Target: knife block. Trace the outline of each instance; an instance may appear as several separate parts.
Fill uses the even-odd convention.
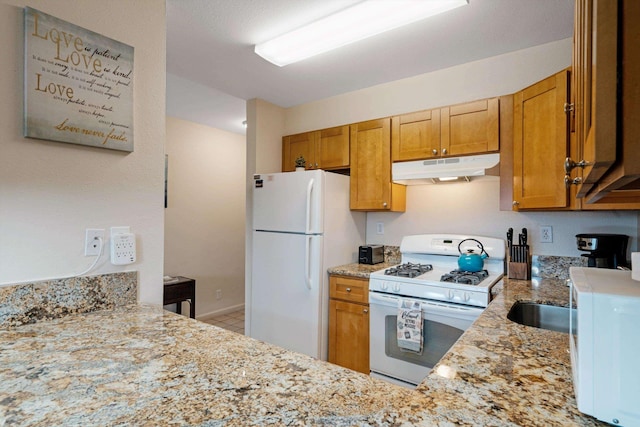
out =
[[[520,280],[531,280],[531,258],[529,254],[529,246],[519,247],[514,245],[510,254],[509,253],[508,272],[508,278]],[[521,248],[517,261],[514,261],[514,253],[518,252]]]

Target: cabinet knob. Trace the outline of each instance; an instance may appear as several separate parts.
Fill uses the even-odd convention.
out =
[[[318,163],[315,163],[315,167],[318,168],[319,164],[318,166]]]
[[[568,188],[572,185],[578,185],[582,183],[582,179],[581,177],[577,177],[572,179],[570,175],[566,174],[564,178],[565,187]]]
[[[585,160],[584,159],[578,162],[573,161],[570,157],[565,158],[564,166],[564,170],[566,174],[569,174],[573,169],[577,167],[584,168],[587,166],[589,166],[593,164]]]
[[[432,153],[433,155],[437,155],[438,154],[438,150],[434,148],[433,150],[432,148]]]
[[[447,149],[445,148],[442,149],[442,154],[445,155],[447,154]]]
[[[366,309],[363,309],[363,313],[366,313],[364,314],[368,313],[368,309],[364,308]]]
[[[349,293],[351,292],[351,288],[346,288],[346,292],[350,292]]]
[[[383,207],[387,208],[386,207],[388,206],[387,202],[383,202]]]
[[[514,200],[512,203],[513,206],[518,206],[519,204],[519,202]]]

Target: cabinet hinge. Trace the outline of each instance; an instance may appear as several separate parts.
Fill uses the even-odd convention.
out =
[[[564,103],[564,112],[566,113],[573,112],[574,110],[574,104],[570,103]]]

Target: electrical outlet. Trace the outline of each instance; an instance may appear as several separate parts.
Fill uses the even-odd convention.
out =
[[[128,226],[124,227],[111,227],[111,263],[115,265],[128,265],[136,262],[136,238],[135,234],[129,232],[130,228]]]
[[[219,289],[215,291],[215,294],[216,300],[221,300],[222,298],[222,291],[223,290]]]
[[[85,256],[95,256],[100,255],[101,245],[103,248],[105,241],[105,229],[86,229],[85,242]],[[102,239],[102,245],[100,242],[98,239]]]
[[[384,224],[383,222],[380,222],[376,223],[376,234],[381,235],[385,234],[384,233]]]
[[[540,229],[540,242],[543,243],[552,243],[553,241],[553,234],[552,227],[550,226],[541,226]]]

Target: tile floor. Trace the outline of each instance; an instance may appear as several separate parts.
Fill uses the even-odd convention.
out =
[[[205,321],[205,323],[211,324],[237,333],[244,334],[244,309],[236,311],[214,317]]]

